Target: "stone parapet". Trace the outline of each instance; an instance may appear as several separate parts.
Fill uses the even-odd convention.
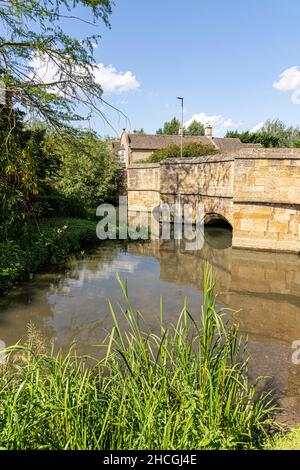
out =
[[[292,148],[272,148],[268,149],[264,148],[246,148],[242,150],[239,150],[233,154],[234,159],[273,159],[277,160],[292,159],[300,159],[300,149]]]

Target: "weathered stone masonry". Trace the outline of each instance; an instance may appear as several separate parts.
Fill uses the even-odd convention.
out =
[[[217,215],[225,218],[233,226],[233,246],[242,248],[294,252],[300,253],[300,149],[244,149],[231,154],[221,154],[193,159],[177,159],[164,161],[159,164],[137,164],[128,166],[127,173],[129,211],[142,204],[148,212],[163,202],[173,203],[180,196],[182,203],[192,203],[195,207],[197,202],[203,202],[207,216]]]

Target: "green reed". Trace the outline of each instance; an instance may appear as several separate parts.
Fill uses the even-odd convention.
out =
[[[47,353],[37,333],[31,334],[29,342],[24,346],[19,344],[8,350],[8,360],[0,370],[0,447],[8,449],[236,449],[261,448],[267,439],[276,409],[270,395],[258,391],[257,382],[251,385],[248,378],[247,357],[237,327],[226,323],[226,311],[217,309],[214,278],[210,266],[204,265],[203,303],[199,318],[192,318],[186,303],[175,325],[166,325],[163,318],[163,309],[161,301],[159,333],[144,333],[142,327],[142,316],[132,309],[125,284],[119,279],[126,302],[126,309],[119,305],[119,316],[110,304],[114,325],[105,343],[105,355],[92,366],[86,364],[86,358],[78,358],[73,345],[67,355]],[[120,314],[126,322],[126,328],[121,331],[118,319]]]

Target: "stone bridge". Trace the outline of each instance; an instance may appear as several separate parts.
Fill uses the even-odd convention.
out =
[[[133,211],[137,205],[142,205],[149,214],[154,208],[163,203],[175,203],[180,194],[181,204],[189,203],[196,207],[197,203],[203,203],[206,219],[217,218],[225,219],[233,228],[233,247],[252,249],[292,252],[300,253],[300,149],[242,149],[232,153],[225,153],[212,156],[190,159],[169,159],[157,164],[136,164],[127,166],[127,184],[129,211]]]

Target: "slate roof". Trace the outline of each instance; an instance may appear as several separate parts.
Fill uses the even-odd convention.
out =
[[[121,146],[120,141],[116,140],[112,140],[111,143],[111,145],[114,151],[117,152],[119,151]]]
[[[154,150],[166,147],[171,144],[176,144],[180,145],[181,141],[181,137],[178,135],[152,135],[132,134],[128,134],[129,142],[130,146],[132,150]],[[211,144],[211,140],[206,137],[190,136],[184,136],[184,142],[198,142],[206,145]]]
[[[129,144],[132,150],[155,150],[169,146],[171,144],[175,144],[180,145],[181,141],[181,137],[178,135],[160,135],[128,134]],[[211,139],[205,136],[184,136],[183,143],[192,142],[196,142],[208,145],[214,144],[221,152],[228,152],[237,151],[242,148],[257,147],[257,145],[244,144],[237,138],[215,138]]]
[[[220,151],[224,153],[229,152],[237,151],[244,147],[245,143],[244,145],[238,138],[213,138],[213,141]]]

